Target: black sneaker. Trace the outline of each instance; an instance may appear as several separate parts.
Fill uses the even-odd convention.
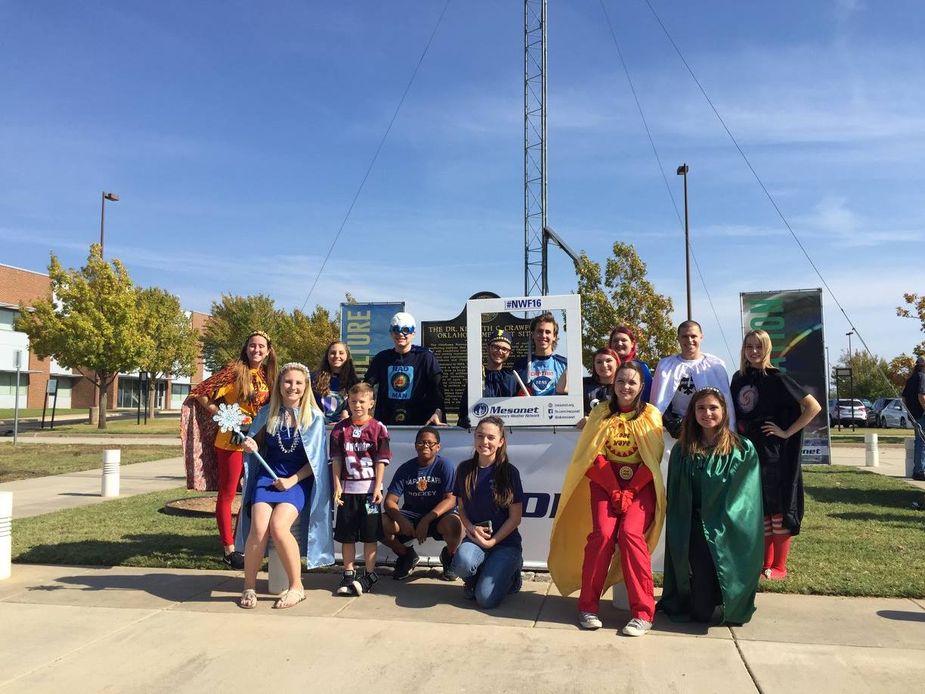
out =
[[[916,472],[912,474],[912,479],[916,481],[925,481],[925,472]]]
[[[354,589],[354,585],[356,577],[356,571],[344,571],[342,579],[335,592],[336,595],[345,596],[358,595]]]
[[[409,577],[411,572],[417,565],[420,561],[420,557],[412,547],[407,547],[405,554],[397,558],[392,576],[394,580],[403,580]]]
[[[232,551],[223,555],[223,562],[227,565],[236,570],[244,570],[244,557],[243,553],[236,551]]]
[[[448,549],[445,545],[441,551],[440,560],[443,570],[442,579],[446,581],[454,581],[457,579],[457,575],[452,569],[453,556],[449,553]]]
[[[523,580],[522,575],[522,565],[516,572],[512,586],[509,592],[511,594],[515,594],[521,592]]]
[[[378,574],[374,572],[365,572],[362,576],[358,576],[352,583],[352,588],[356,595],[360,595],[371,592],[373,586],[379,579]]]

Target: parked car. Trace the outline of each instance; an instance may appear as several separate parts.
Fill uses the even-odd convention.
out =
[[[886,428],[896,427],[901,428],[905,428],[910,425],[912,418],[908,412],[903,401],[899,398],[880,398],[874,404],[872,410],[868,412],[867,420],[870,425]]]
[[[859,426],[865,426],[867,423],[867,409],[860,400],[841,399],[831,403],[829,411],[829,417],[830,425],[840,424],[845,425],[853,424]]]

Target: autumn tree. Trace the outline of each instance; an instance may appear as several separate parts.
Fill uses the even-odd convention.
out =
[[[906,306],[900,306],[896,308],[897,316],[918,320],[921,325],[921,330],[925,333],[925,295],[920,296],[914,293],[904,293],[903,298]],[[925,356],[925,340],[913,348],[913,353],[918,356]]]
[[[189,377],[193,372],[198,352],[198,334],[193,328],[189,317],[181,306],[179,298],[159,288],[140,289],[136,290],[136,296],[142,353],[139,362],[140,371],[149,373],[145,400],[149,419],[153,422],[154,410],[154,391],[157,379],[166,379],[172,375]]]
[[[627,324],[635,329],[639,340],[638,357],[653,366],[662,357],[677,352],[676,330],[671,321],[672,299],[658,293],[646,276],[646,265],[639,257],[632,245],[615,241],[612,254],[602,269],[600,264],[593,261],[582,251],[578,264],[578,291],[582,300],[582,321],[583,357],[586,367],[591,368],[591,356],[596,349],[607,345],[611,330],[618,325]]]
[[[52,357],[62,366],[72,369],[96,385],[99,410],[98,429],[106,429],[108,388],[119,373],[136,369],[143,349],[139,331],[136,291],[126,270],[120,261],[115,258],[110,265],[102,257],[101,246],[93,244],[86,265],[79,269],[64,269],[55,255],[51,254],[49,269],[51,292],[49,296],[33,303],[32,310],[22,305],[15,329],[28,334],[31,349],[41,358]]]
[[[904,353],[891,360],[887,367],[887,375],[890,381],[898,391],[902,390],[906,382],[911,375],[914,368],[915,358]]]

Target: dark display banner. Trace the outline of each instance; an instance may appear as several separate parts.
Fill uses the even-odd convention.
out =
[[[740,293],[743,333],[756,329],[764,329],[772,340],[771,362],[774,367],[787,374],[811,393],[824,408],[803,431],[802,463],[829,464],[830,460],[827,389],[821,289]]]
[[[421,345],[433,351],[443,371],[444,377],[446,413],[454,416],[458,411],[467,383],[467,342],[466,313],[465,308],[457,316],[449,320],[421,322]],[[499,327],[511,333],[514,343],[512,353],[504,366],[510,367],[518,357],[526,356],[529,345],[529,319],[518,318],[510,313],[483,314],[482,327],[483,340],[487,340]],[[469,299],[488,298],[499,298],[495,293],[480,292]]]

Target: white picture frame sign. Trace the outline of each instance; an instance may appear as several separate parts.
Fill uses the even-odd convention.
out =
[[[546,296],[475,299],[467,301],[467,386],[470,420],[474,426],[484,416],[495,415],[503,418],[507,426],[572,426],[583,417],[581,316],[580,295],[555,295]],[[482,372],[485,346],[482,336],[482,315],[502,312],[521,313],[530,318],[545,312],[564,313],[566,323],[571,329],[565,333],[565,352],[560,341],[556,352],[565,356],[570,366],[567,373],[568,395],[500,397],[482,397]]]

